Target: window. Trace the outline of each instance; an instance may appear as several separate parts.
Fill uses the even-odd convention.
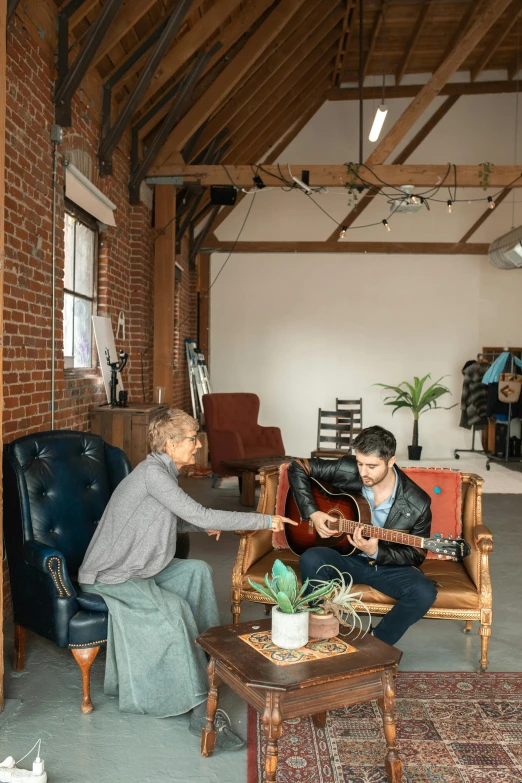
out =
[[[65,215],[65,258],[64,281],[64,347],[65,369],[80,368],[93,368],[92,316],[95,305],[95,280],[97,237],[96,229],[86,221],[67,211]]]

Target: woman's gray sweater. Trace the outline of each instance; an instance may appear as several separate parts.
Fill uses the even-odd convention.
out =
[[[116,488],[108,504],[91,541],[80,569],[78,578],[80,583],[93,584],[97,581],[108,584],[118,584],[133,578],[144,578],[156,575],[170,563],[175,554],[177,531],[184,532],[208,530],[251,530],[271,527],[270,517],[256,513],[246,513],[214,510],[203,507],[187,495],[178,485],[178,470],[168,454],[153,454],[148,455]]]

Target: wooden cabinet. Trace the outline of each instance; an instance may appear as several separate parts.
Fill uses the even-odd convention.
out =
[[[106,442],[123,450],[129,458],[133,468],[146,457],[150,450],[148,443],[148,431],[149,423],[163,411],[169,409],[169,404],[145,403],[129,403],[127,408],[112,408],[108,405],[92,408],[90,412],[91,428],[92,433],[101,436]]]

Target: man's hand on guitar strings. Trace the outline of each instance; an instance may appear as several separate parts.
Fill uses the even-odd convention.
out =
[[[338,531],[329,529],[326,523],[329,522],[337,523],[338,519],[325,513],[326,512],[316,511],[309,516],[317,532],[321,538],[327,538],[332,536],[339,535]]]
[[[367,539],[362,536],[360,529],[356,526],[353,536],[347,536],[348,539],[352,546],[354,546],[372,558],[377,552],[378,546],[378,538],[371,538]]]

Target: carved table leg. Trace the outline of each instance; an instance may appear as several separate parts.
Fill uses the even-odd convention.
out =
[[[14,630],[14,656],[13,667],[15,671],[21,671],[24,669],[25,655],[25,645],[26,633],[25,628],[15,623]]]
[[[81,670],[82,678],[82,690],[83,696],[81,710],[83,714],[90,714],[93,710],[93,706],[90,694],[90,673],[92,664],[100,649],[100,645],[95,647],[79,648],[72,648],[71,651]]]
[[[324,728],[326,724],[326,720],[327,714],[326,712],[321,712],[323,713],[319,713],[312,715],[312,719],[315,726],[319,728]]]
[[[383,724],[385,737],[388,751],[386,756],[385,763],[386,772],[390,783],[402,783],[402,764],[397,754],[396,747],[396,727],[394,714],[395,704],[395,694],[393,676],[392,670],[388,669],[383,672],[382,676],[384,691],[384,697],[378,701],[383,715]]]
[[[256,475],[255,471],[245,471],[241,473],[242,483],[241,496],[240,500],[242,505],[247,506],[255,506],[255,483]]]
[[[282,733],[282,715],[280,709],[280,693],[271,691],[268,691],[265,704],[265,709],[262,720],[268,741],[267,743],[265,767],[266,783],[275,783],[278,758],[278,741]]]
[[[212,755],[215,746],[216,734],[214,722],[219,698],[219,687],[221,684],[221,680],[215,672],[215,659],[211,658],[207,668],[210,688],[207,700],[207,707],[206,724],[201,733],[201,755],[205,757]]]

